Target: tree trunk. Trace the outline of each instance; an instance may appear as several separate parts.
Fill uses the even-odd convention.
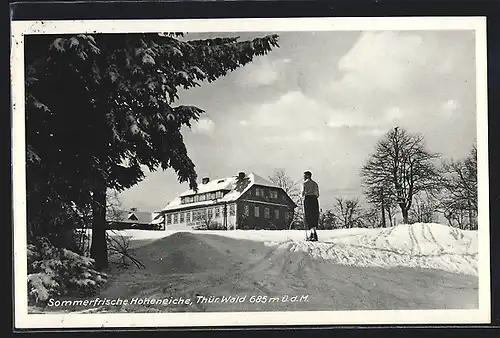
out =
[[[470,200],[467,201],[468,209],[469,226],[469,229],[473,229],[474,228],[473,223],[473,215],[472,206]]]
[[[392,215],[390,207],[386,209],[388,210],[387,211],[389,222],[389,226],[392,227],[394,226],[393,221],[393,215]]]
[[[90,252],[92,257],[95,261],[95,268],[98,270],[102,270],[108,267],[108,257],[106,235],[106,189],[104,185],[95,188],[93,192],[93,202],[92,239]]]
[[[409,218],[408,213],[409,215],[409,210],[403,207],[401,207],[402,214],[403,218],[403,224],[409,224]]]
[[[386,228],[386,219],[385,208],[384,197],[382,194],[381,198],[382,197],[381,201],[382,217],[382,227],[385,228]]]

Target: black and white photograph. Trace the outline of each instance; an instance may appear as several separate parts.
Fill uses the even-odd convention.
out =
[[[15,321],[17,328],[140,327],[339,324],[430,324],[489,323],[490,297],[486,52],[486,20],[480,17],[423,17],[419,18],[349,18],[50,21],[12,22],[12,46]]]

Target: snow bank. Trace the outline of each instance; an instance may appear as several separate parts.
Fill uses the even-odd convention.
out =
[[[395,227],[384,229],[377,229],[364,232],[353,233],[347,236],[333,236],[328,240],[333,243],[339,243],[363,248],[380,249],[392,251],[402,254],[422,255],[461,254],[467,254],[472,255],[477,254],[477,231],[465,231],[444,225],[438,224],[417,223],[410,225],[400,225]]]
[[[305,232],[297,230],[271,231],[265,230],[198,231],[192,230],[149,231],[145,230],[133,230],[113,231],[112,234],[125,236],[135,240],[152,240],[162,238],[180,231],[186,231],[202,234],[213,234],[231,237],[237,239],[245,239],[265,242],[266,245],[291,251],[308,253],[315,258],[329,260],[339,264],[378,267],[389,267],[400,266],[430,268],[470,275],[477,275],[478,264],[477,255],[478,250],[477,241],[477,231],[466,231],[440,224],[417,223],[410,225],[400,225],[391,228],[373,229],[342,229],[317,231],[321,242],[313,243],[305,241]]]
[[[385,229],[358,229],[336,234],[335,231],[319,233],[322,242],[318,243],[300,242],[291,240],[283,241],[270,241],[266,244],[297,252],[306,252],[319,259],[330,260],[340,264],[360,266],[381,267],[389,267],[400,266],[438,269],[450,272],[477,276],[478,268],[477,251],[477,231],[465,231],[439,224],[432,224],[418,223],[410,225],[402,225]]]

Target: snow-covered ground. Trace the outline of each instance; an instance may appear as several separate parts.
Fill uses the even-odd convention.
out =
[[[411,225],[400,225],[391,228],[371,229],[343,229],[318,231],[320,242],[315,243],[305,242],[305,231],[293,230],[277,231],[255,230],[209,231],[197,231],[184,229],[161,231],[129,230],[112,232],[128,237],[134,240],[152,240],[162,238],[180,231],[192,231],[197,233],[214,234],[240,239],[263,241],[266,245],[291,251],[308,253],[314,258],[327,260],[340,264],[357,266],[386,267],[402,266],[438,269],[451,272],[477,276],[478,262],[477,231],[466,231],[439,224],[416,223]]]

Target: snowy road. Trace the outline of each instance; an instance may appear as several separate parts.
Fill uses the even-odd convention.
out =
[[[119,233],[132,239],[133,255],[145,265],[144,269],[134,268],[112,271],[109,284],[97,295],[102,299],[140,299],[159,300],[180,297],[193,300],[192,305],[150,305],[132,304],[105,307],[93,310],[101,312],[169,312],[323,310],[471,309],[478,307],[477,246],[477,233],[470,231],[462,231],[437,224],[416,224],[386,229],[358,229],[323,231],[319,232],[321,243],[304,242],[304,231],[186,231],[179,229],[175,231],[123,231]],[[231,303],[196,303],[196,299],[203,297],[210,299],[246,296],[248,301]],[[259,295],[268,299],[282,299],[295,296],[308,300],[297,302],[282,301],[259,303],[249,301],[250,297]],[[65,311],[88,311],[83,308],[72,308]]]

